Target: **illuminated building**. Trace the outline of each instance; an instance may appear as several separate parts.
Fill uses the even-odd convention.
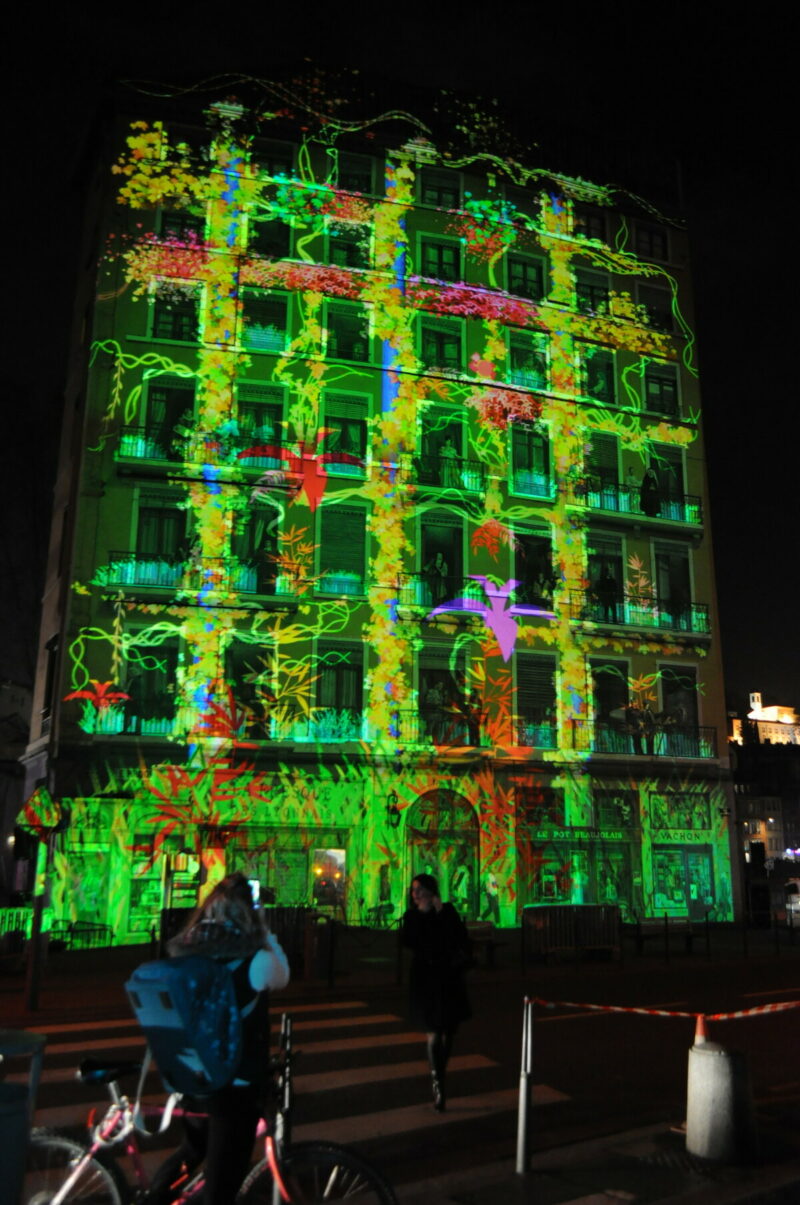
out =
[[[751,692],[750,697],[751,710],[747,716],[753,727],[757,741],[783,745],[800,745],[800,718],[793,708],[781,705],[763,706],[760,692]],[[741,718],[733,718],[731,740],[737,744],[742,744],[744,740]]]
[[[265,84],[271,110],[229,101],[209,107],[203,127],[144,100],[113,167],[116,204],[99,205],[105,252],[83,347],[76,336],[35,705],[45,724],[31,733],[27,824],[57,830],[52,865],[55,915],[88,915],[112,925],[119,941],[145,937],[164,903],[186,904],[232,867],[272,884],[279,903],[314,902],[343,910],[353,922],[400,914],[412,873],[431,869],[464,912],[513,924],[525,903],[612,902],[640,914],[733,916],[726,765],[715,744],[724,716],[684,230],[626,194],[502,158],[495,125],[470,114],[469,152],[456,153],[407,115],[348,123],[336,111],[323,121]]]

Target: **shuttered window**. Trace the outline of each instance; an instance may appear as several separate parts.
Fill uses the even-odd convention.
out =
[[[362,594],[364,587],[364,575],[366,532],[366,515],[363,509],[333,504],[322,509],[320,521],[320,589],[328,592],[346,594]]]
[[[532,722],[539,723],[554,718],[556,705],[555,688],[555,658],[549,655],[517,654],[517,712],[520,717]]]

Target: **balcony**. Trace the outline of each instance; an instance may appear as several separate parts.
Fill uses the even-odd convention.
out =
[[[179,586],[184,572],[185,561],[175,553],[170,552],[156,553],[147,553],[131,551],[112,551],[109,555],[109,563],[104,572],[102,585],[121,587],[133,586],[172,590]]]
[[[716,729],[712,727],[701,727],[673,724],[669,716],[649,714],[634,708],[626,708],[625,718],[618,721],[595,721],[594,736],[591,740],[588,728],[581,726],[573,727],[573,747],[577,750],[602,754],[659,758],[712,759],[717,757]]]
[[[357,597],[365,595],[364,577],[354,572],[330,570],[323,570],[317,582],[315,589],[316,594],[327,594],[339,596]]]
[[[396,584],[398,595],[398,604],[403,607],[418,607],[426,610],[446,601],[456,599],[462,600],[462,609],[467,613],[475,613],[482,614],[486,606],[485,594],[481,585],[472,578],[440,574],[432,564],[427,570],[412,574],[400,574]]]
[[[694,602],[686,603],[677,599],[664,599],[654,595],[621,594],[616,596],[601,597],[595,592],[572,591],[570,595],[570,618],[574,620],[614,626],[623,626],[688,633],[706,636],[710,634],[708,605]]]
[[[194,559],[187,573],[186,588],[196,593],[217,592],[228,592],[244,595],[252,595],[264,598],[295,598],[297,591],[297,581],[295,575],[280,569],[275,561],[266,555],[262,558],[227,559],[219,558]]]
[[[553,496],[554,491],[552,479],[548,473],[532,468],[514,468],[511,475],[511,492],[520,496],[550,500]]]
[[[131,703],[107,708],[98,712],[96,721],[95,734],[100,736],[131,735],[168,738],[172,736],[175,723],[174,709],[167,703],[146,709],[147,714],[138,714]]]
[[[170,462],[183,460],[182,441],[177,437],[173,428],[159,427],[123,427],[120,433],[120,441],[116,453],[116,459]]]
[[[279,742],[304,743],[339,743],[351,741],[364,741],[369,739],[366,718],[359,709],[314,707],[309,714],[298,711],[284,711],[270,717],[270,739]]]
[[[450,489],[470,493],[482,493],[485,488],[485,468],[482,462],[453,456],[439,455],[423,455],[414,459],[417,481],[420,486],[440,490]]]
[[[703,520],[702,501],[697,495],[676,495],[657,499],[650,503],[647,510],[642,510],[640,486],[604,480],[591,476],[576,481],[571,489],[571,502],[608,514],[629,515],[701,527]]]
[[[554,720],[536,720],[523,717],[513,717],[513,735],[510,743],[520,747],[552,750],[558,748],[557,733],[557,728]]]

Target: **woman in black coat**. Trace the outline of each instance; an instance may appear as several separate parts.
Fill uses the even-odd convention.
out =
[[[445,1107],[445,1072],[452,1048],[453,1038],[460,1022],[471,1016],[463,975],[470,962],[470,943],[466,928],[451,903],[442,903],[436,878],[426,873],[414,877],[411,888],[412,904],[403,917],[402,941],[413,953],[410,975],[410,1011],[412,1019],[426,1033],[427,1051],[432,1077],[434,1107],[441,1112]]]

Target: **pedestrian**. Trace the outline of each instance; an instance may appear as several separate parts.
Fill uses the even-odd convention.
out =
[[[247,1173],[260,1114],[260,1104],[268,1079],[270,1029],[268,991],[285,987],[290,978],[286,956],[276,937],[269,931],[261,905],[244,874],[234,873],[222,880],[193,914],[183,931],[167,945],[170,958],[203,955],[226,963],[233,978],[236,999],[242,1019],[242,1054],[237,1072],[232,1082],[210,1095],[195,1099],[183,1097],[183,1108],[205,1115],[185,1118],[183,1144],[157,1171],[147,1200],[149,1205],[167,1205],[176,1195],[171,1186],[205,1162],[205,1187],[202,1198],[204,1205],[231,1205]]]
[[[446,1100],[445,1076],[455,1034],[460,1023],[472,1016],[463,977],[471,961],[470,942],[466,927],[453,906],[441,900],[437,880],[431,875],[423,873],[416,876],[411,885],[411,905],[403,916],[402,941],[413,954],[409,978],[410,1012],[412,1019],[426,1034],[427,1054],[431,1072],[434,1107],[438,1113],[444,1111]]]

